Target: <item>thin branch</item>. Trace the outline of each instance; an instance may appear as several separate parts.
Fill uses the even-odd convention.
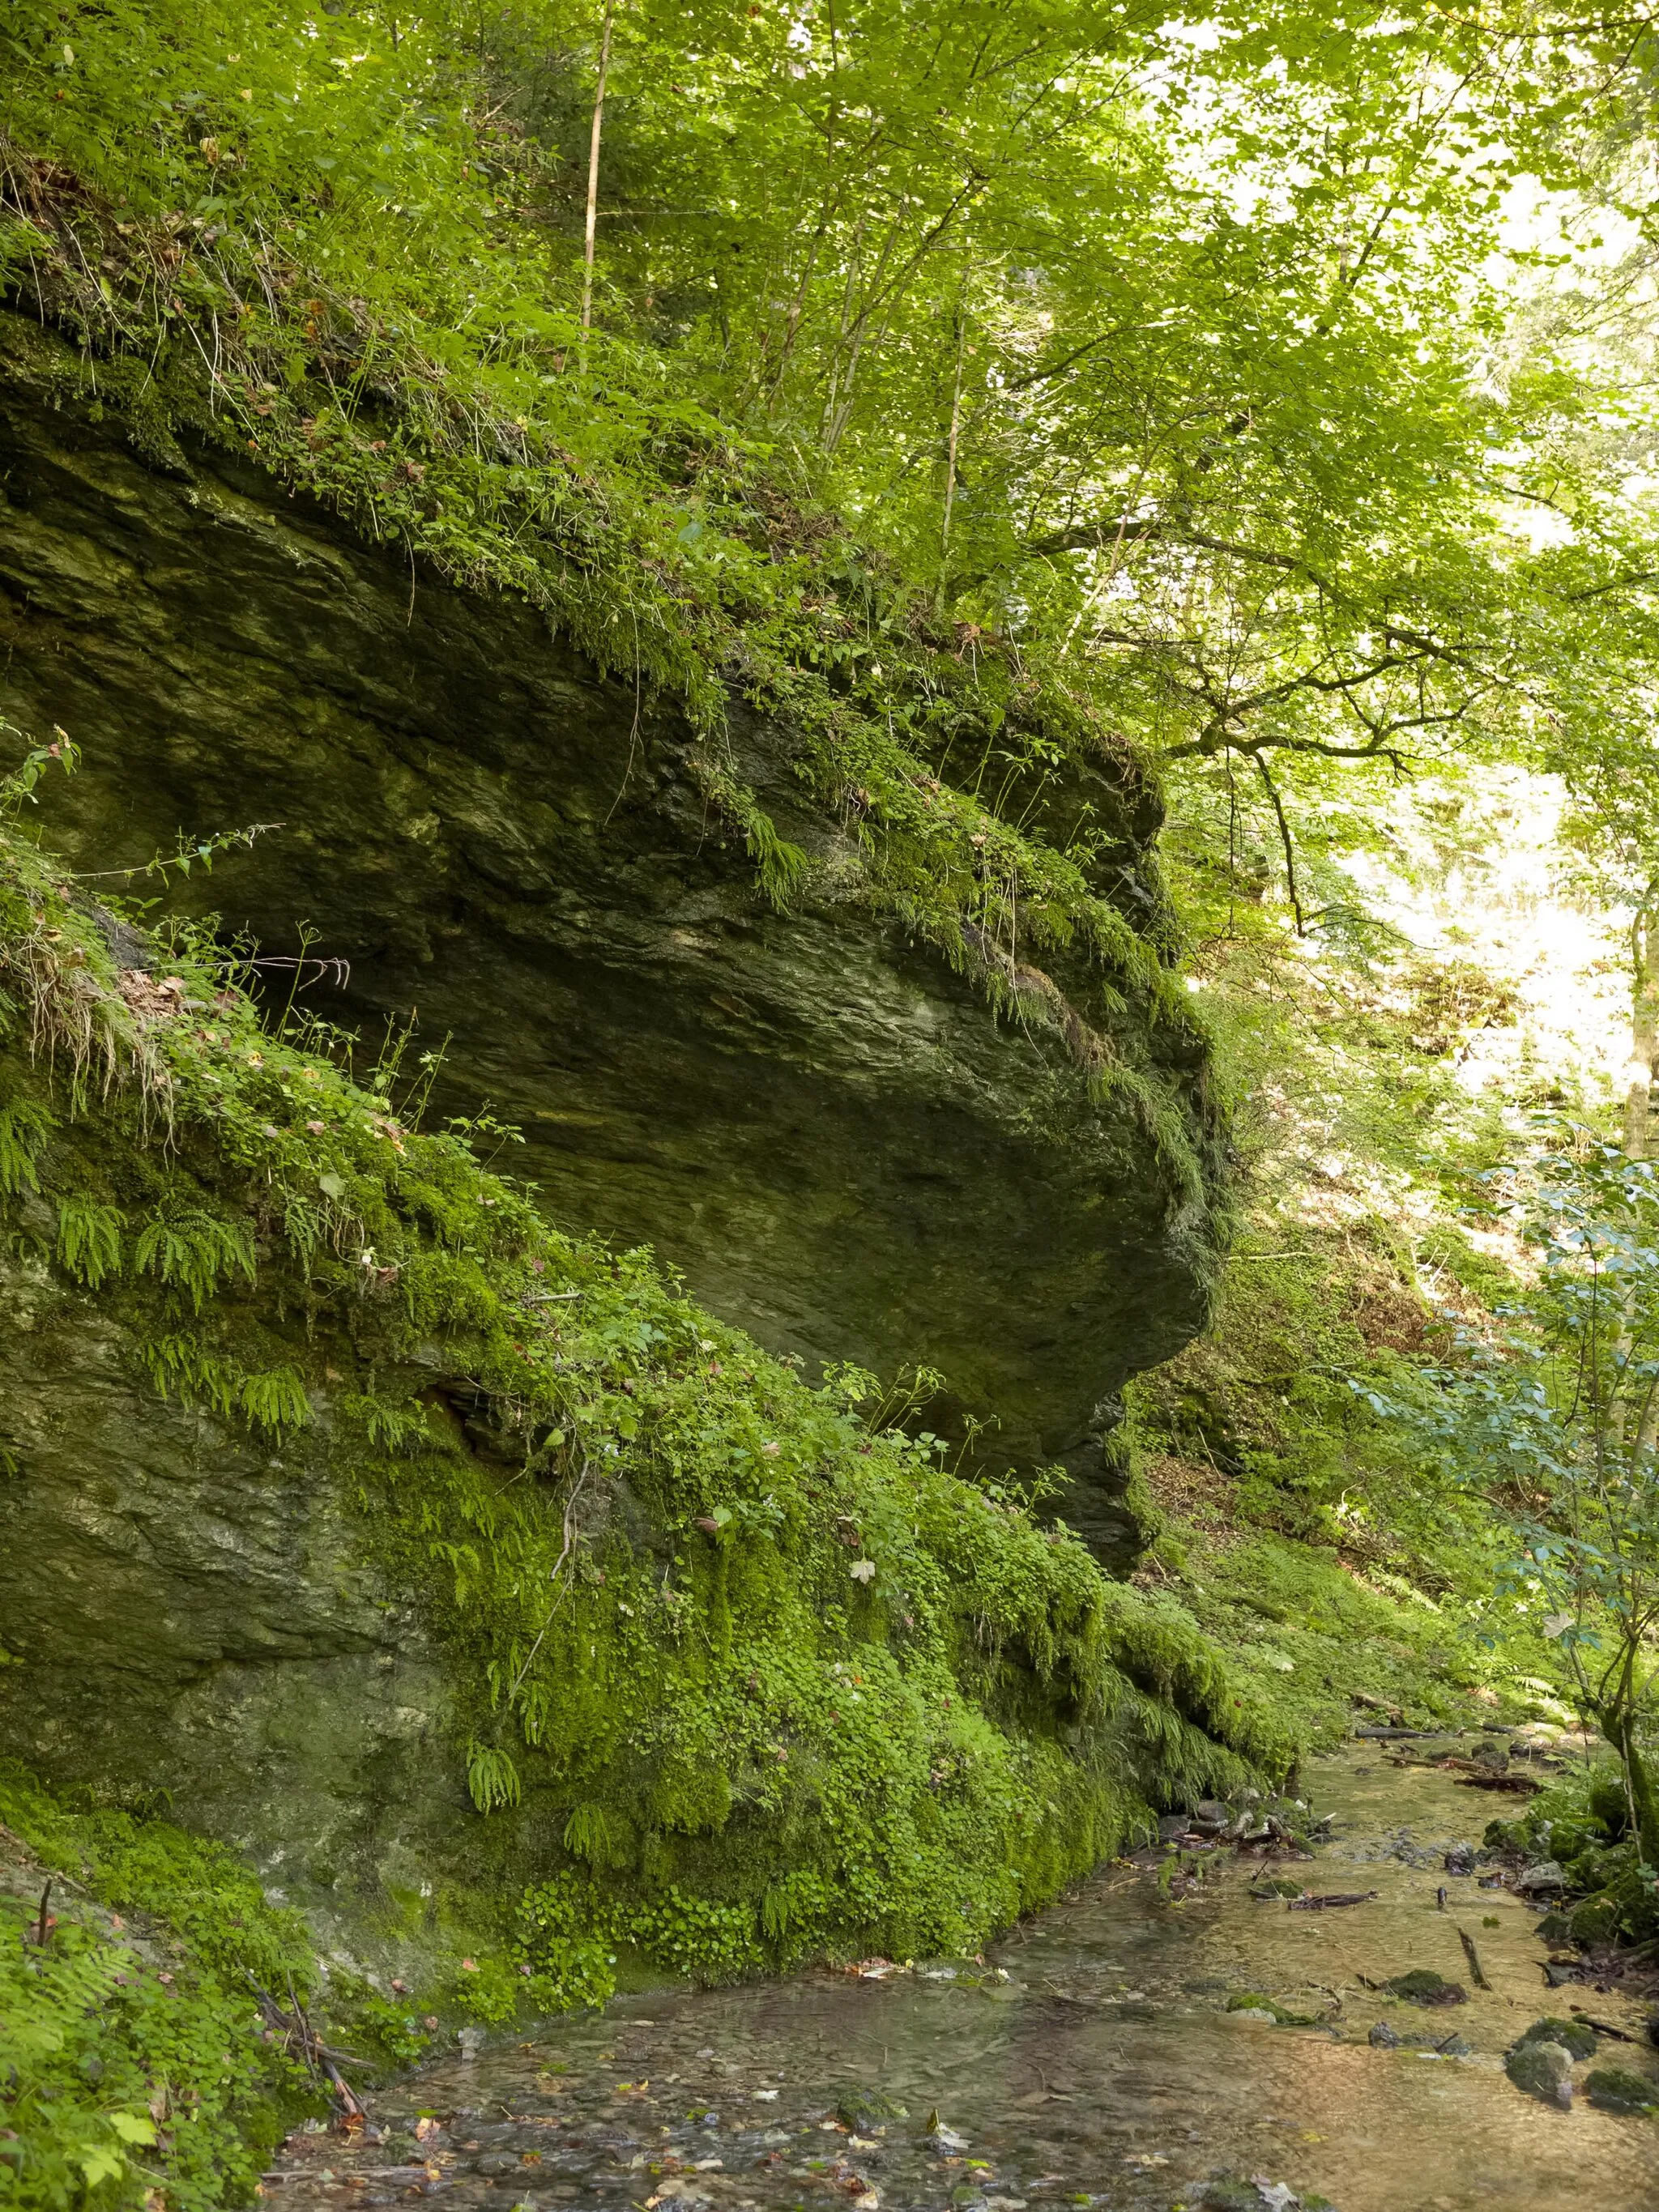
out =
[[[1295,916],[1297,937],[1306,936],[1305,921],[1297,890],[1291,836],[1279,797],[1261,754],[1258,752],[1253,757],[1278,823],[1286,867],[1289,896]]]

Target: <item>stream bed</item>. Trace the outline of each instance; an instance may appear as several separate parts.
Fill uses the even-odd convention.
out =
[[[1545,2105],[1510,2085],[1503,2054],[1534,2019],[1581,2010],[1633,2039],[1603,2035],[1594,2061],[1659,2077],[1644,2006],[1615,1989],[1548,1988],[1538,1911],[1509,1892],[1445,1872],[1443,1855],[1512,1802],[1459,1786],[1449,1772],[1392,1765],[1381,1747],[1355,1744],[1304,1769],[1304,1796],[1332,1827],[1313,1864],[1275,1865],[1218,1850],[1184,1901],[1168,1902],[1148,1862],[1111,1863],[973,1963],[625,1996],[538,2037],[432,2063],[373,2100],[368,2130],[291,2137],[263,2186],[281,2212],[380,2206],[434,2196],[466,2212],[641,2207],[767,2212],[801,2206],[868,2212],[1035,2212],[1048,2205],[1157,2212],[1203,2205],[1283,2212],[1299,2201],[1358,2212],[1653,2212],[1659,2204],[1659,2119]],[[1467,1986],[1467,2002],[1425,2009],[1368,1986],[1422,1968]],[[1352,1907],[1304,1911],[1249,1893],[1285,1875],[1316,1892],[1377,1892]],[[1297,2027],[1226,2005],[1249,1992],[1322,2024]],[[1462,1936],[1474,1942],[1488,1990],[1474,1987]],[[1397,2049],[1369,2039],[1379,2022],[1402,2039]],[[1451,2038],[1468,2048],[1454,2056],[1420,2047]]]

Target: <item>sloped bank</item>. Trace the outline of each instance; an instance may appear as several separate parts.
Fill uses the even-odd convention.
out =
[[[975,747],[1005,789],[970,840],[963,794],[912,763],[884,799],[854,779],[826,797],[802,732],[732,697],[727,745],[702,738],[671,700],[609,677],[551,638],[541,612],[448,586],[404,548],[376,548],[192,422],[187,386],[150,386],[130,362],[86,363],[35,325],[4,316],[0,422],[0,708],[29,727],[65,725],[93,769],[51,805],[53,836],[82,867],[142,862],[175,840],[262,822],[283,825],[182,899],[290,955],[299,920],[351,969],[349,989],[309,1001],[368,1028],[419,1009],[419,1048],[451,1041],[439,1103],[465,1110],[484,1097],[526,1133],[524,1164],[557,1218],[629,1243],[647,1240],[705,1304],[779,1353],[883,1370],[920,1360],[944,1372],[956,1410],[997,1415],[994,1458],[1068,1469],[1067,1516],[1103,1559],[1127,1563],[1138,1540],[1110,1436],[1120,1386],[1200,1328],[1215,1271],[1224,1143],[1198,1036],[1145,933],[1156,918],[1156,796],[1133,763],[1079,750],[1034,783],[967,698],[956,766],[975,788]],[[1004,935],[989,935],[943,903],[946,817],[963,854],[1012,839],[1016,819],[1070,854],[1088,917],[1034,938],[1044,905],[1014,853]],[[864,817],[881,807],[913,817],[908,861],[895,870]],[[1121,948],[1115,974],[1089,933]]]
[[[1199,1638],[1100,1572],[1079,1542],[948,1473],[919,1444],[878,1432],[665,1283],[647,1259],[564,1236],[451,1138],[416,1134],[326,1059],[275,1039],[186,945],[143,967],[143,941],[100,920],[50,857],[9,830],[0,854],[0,1172],[3,1328],[0,1750],[109,1802],[168,1806],[193,1828],[234,1843],[342,1955],[438,1987],[492,2017],[599,1993],[617,1955],[682,1972],[737,1974],[836,1950],[957,1950],[1054,1890],[1115,1844],[1141,1804],[1284,1765],[1288,1749]]]

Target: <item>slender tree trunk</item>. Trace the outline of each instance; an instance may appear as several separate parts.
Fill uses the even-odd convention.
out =
[[[1650,1146],[1649,1121],[1650,1093],[1659,1055],[1659,913],[1646,908],[1638,915],[1632,931],[1632,1043],[1624,1115],[1624,1150],[1631,1158],[1647,1158]]]
[[[1656,1798],[1654,1784],[1637,1741],[1634,1716],[1626,1708],[1606,1717],[1602,1730],[1620,1754],[1624,1771],[1627,1796],[1641,1858],[1649,1867],[1659,1867],[1659,1799]]]
[[[586,208],[583,284],[580,323],[583,337],[583,367],[586,363],[586,337],[591,326],[592,289],[595,257],[599,178],[604,105],[612,35],[614,0],[605,0],[599,70],[592,115]]]
[[[1637,913],[1631,933],[1632,1030],[1622,1123],[1622,1148],[1632,1160],[1649,1157],[1650,1096],[1659,1051],[1659,913],[1645,907]],[[1632,1346],[1628,1312],[1623,1297],[1619,1301],[1617,1332],[1613,1346],[1613,1374],[1607,1431],[1617,1451],[1625,1452],[1629,1435],[1624,1387]],[[1659,1400],[1650,1398],[1634,1440],[1637,1450],[1651,1449],[1659,1436]]]
[[[965,302],[959,302],[957,315],[957,349],[949,432],[946,479],[942,526],[940,592],[942,601],[948,568],[951,530],[957,477],[961,412],[961,399],[966,328]]]

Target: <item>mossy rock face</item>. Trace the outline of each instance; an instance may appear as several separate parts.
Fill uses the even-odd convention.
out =
[[[0,1615],[12,1664],[0,1673],[0,1753],[20,1756],[59,1784],[92,1787],[104,1802],[167,1809],[190,1826],[246,1850],[275,1901],[301,1905],[326,1938],[362,1944],[364,1899],[372,1898],[379,1941],[411,1972],[440,1952],[436,1892],[444,1884],[531,1878],[538,1841],[471,1813],[453,1666],[421,1620],[412,1591],[396,1592],[375,1570],[320,1425],[271,1447],[208,1413],[161,1403],[145,1382],[133,1330],[40,1261],[0,1259],[0,1320],[7,1385],[0,1434],[18,1475],[0,1486]],[[40,1200],[23,1210],[24,1229],[51,1230],[50,1208]]]
[[[846,1390],[817,1389],[664,1280],[647,1258],[565,1235],[453,1135],[417,1133],[313,1044],[276,1033],[224,979],[212,940],[159,947],[98,912],[10,817],[16,792],[0,787],[0,1749],[98,1803],[172,1815],[245,1851],[273,1893],[305,1909],[325,1948],[491,2021],[605,1998],[615,1967],[725,1979],[814,1956],[966,1953],[1115,1849],[1160,1790],[1192,1798],[1283,1779],[1291,1746],[1198,1632],[1103,1572],[1079,1540],[943,1468],[933,1450],[856,1413]]]
[[[941,1370],[958,1406],[997,1417],[991,1455],[1004,1464],[1065,1463],[1075,1485],[1062,1510],[1104,1559],[1126,1559],[1138,1539],[1111,1434],[1121,1383],[1176,1351],[1201,1326],[1214,1271],[1224,1140],[1195,1031],[1077,958],[1006,968],[1018,1019],[995,1015],[984,983],[903,927],[849,817],[807,792],[799,736],[733,701],[729,755],[697,738],[674,706],[595,673],[528,611],[451,589],[190,439],[139,454],[118,420],[61,395],[41,333],[8,317],[0,336],[0,712],[37,732],[61,724],[85,750],[86,772],[49,803],[48,832],[76,866],[108,870],[173,848],[176,834],[284,825],[181,887],[179,902],[291,955],[302,920],[351,968],[349,990],[311,994],[319,1009],[378,1037],[383,1016],[419,1008],[421,1047],[451,1040],[437,1110],[493,1109],[526,1132],[512,1165],[536,1180],[554,1218],[631,1244],[647,1240],[714,1311],[807,1364],[850,1359],[884,1375],[914,1361]],[[1085,812],[1115,840],[1097,864],[1102,894],[1149,911],[1137,882],[1159,814],[1145,780],[1103,764],[1072,770],[1041,799],[1060,840]],[[814,866],[787,915],[758,893],[753,860],[708,795],[710,769],[735,772]],[[1139,1083],[1140,1106],[1078,1059],[1078,1023]]]

